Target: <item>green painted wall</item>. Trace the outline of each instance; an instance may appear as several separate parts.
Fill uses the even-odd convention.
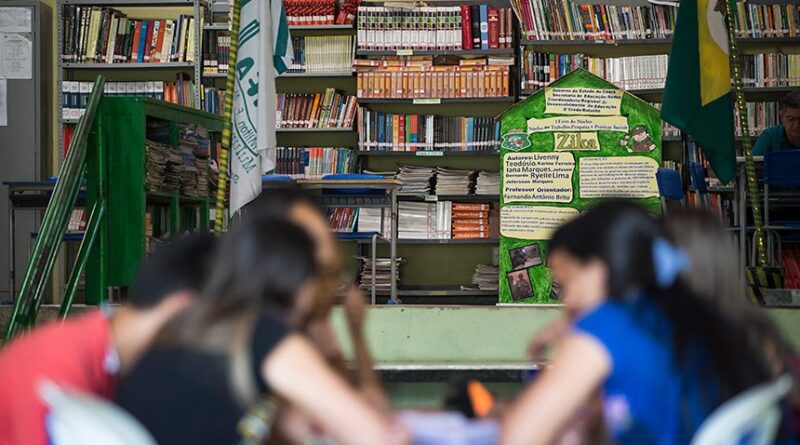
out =
[[[366,334],[372,352],[377,362],[386,363],[402,362],[431,363],[453,362],[460,363],[504,363],[525,361],[525,347],[528,340],[538,331],[561,314],[560,306],[546,306],[526,305],[526,307],[512,306],[478,307],[411,306],[399,307],[373,307],[368,311]],[[781,330],[796,348],[800,348],[800,309],[766,309],[767,313],[774,318]],[[351,350],[343,334],[346,330],[341,310],[337,307],[333,316],[336,329],[343,342],[346,352]]]

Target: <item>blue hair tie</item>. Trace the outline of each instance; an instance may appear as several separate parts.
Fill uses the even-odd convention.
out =
[[[689,267],[690,263],[688,255],[682,250],[673,246],[670,242],[663,238],[657,238],[653,243],[652,252],[653,250],[653,261],[657,285],[663,289],[672,285],[680,273]]]

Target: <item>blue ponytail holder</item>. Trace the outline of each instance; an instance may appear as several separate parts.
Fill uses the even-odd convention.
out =
[[[689,256],[682,250],[673,246],[670,242],[663,238],[657,238],[653,243],[652,252],[653,250],[653,261],[657,285],[661,288],[664,289],[672,285],[680,273],[688,268],[690,264]]]

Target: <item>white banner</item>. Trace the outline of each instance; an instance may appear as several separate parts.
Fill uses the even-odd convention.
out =
[[[273,169],[274,150],[276,146],[275,124],[275,75],[285,72],[291,62],[292,48],[282,0],[263,2],[256,0],[242,0],[241,5],[238,54],[236,66],[236,80],[233,94],[232,131],[230,162],[231,185],[230,210],[232,214],[259,195],[262,187],[261,178],[263,173]],[[268,53],[273,57],[262,57]]]

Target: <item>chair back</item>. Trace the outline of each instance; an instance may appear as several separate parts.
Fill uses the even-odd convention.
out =
[[[714,411],[703,423],[693,437],[691,445],[727,445],[731,444],[750,445],[765,445],[772,444],[778,429],[782,415],[781,402],[789,392],[793,383],[792,378],[786,374],[776,380],[756,386],[729,400]]]
[[[763,168],[763,176],[765,185],[773,187],[800,187],[800,155],[800,150],[790,150],[792,151],[771,152],[764,155]]]
[[[662,203],[662,210],[667,211],[667,205],[668,201],[680,201],[682,208],[685,204],[685,198],[680,175],[678,171],[666,168],[659,168],[656,173],[656,179]]]
[[[135,418],[118,406],[92,395],[63,390],[50,381],[43,381],[39,388],[39,393],[50,409],[46,424],[50,445],[82,445],[93,444],[116,445],[157,445],[155,439]]]
[[[709,208],[708,188],[705,179],[705,173],[703,167],[700,163],[694,161],[690,161],[689,168],[691,184],[693,189],[699,197],[704,210]]]

